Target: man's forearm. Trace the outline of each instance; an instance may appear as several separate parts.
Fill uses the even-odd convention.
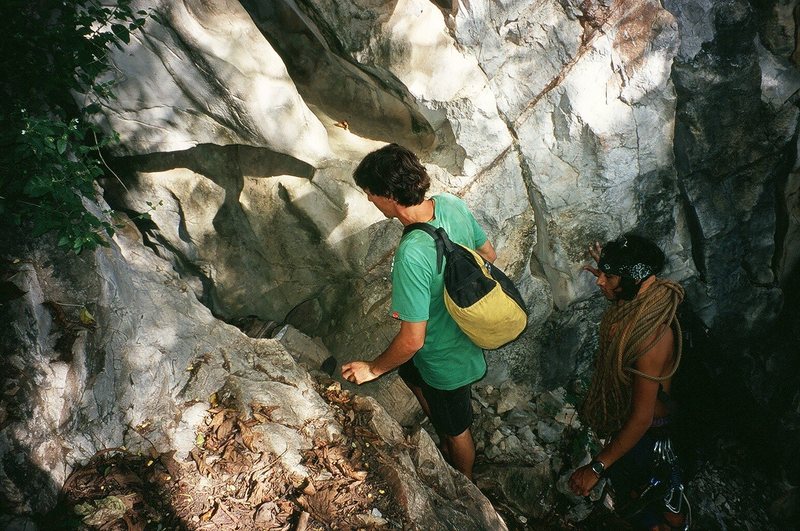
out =
[[[427,321],[413,322],[402,321],[399,331],[390,343],[387,349],[371,362],[359,360],[345,364],[342,368],[342,376],[349,381],[359,384],[371,381],[399,366],[413,356],[424,344],[426,333]]]
[[[402,337],[403,333],[398,333],[393,339],[387,349],[370,363],[370,370],[378,377],[394,369],[409,360],[421,347],[413,338]]]
[[[646,432],[650,425],[649,421],[630,418],[617,434],[594,458],[600,461],[608,468],[635,446]]]

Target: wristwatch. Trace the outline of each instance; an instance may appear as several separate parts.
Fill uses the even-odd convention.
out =
[[[590,462],[589,466],[593,473],[599,478],[603,476],[605,469],[605,464],[600,461],[595,459]]]

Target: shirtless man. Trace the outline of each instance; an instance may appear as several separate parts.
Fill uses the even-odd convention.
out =
[[[598,267],[584,267],[597,278],[596,283],[605,297],[612,303],[603,315],[600,327],[600,343],[591,384],[581,411],[582,417],[606,443],[589,464],[580,467],[571,474],[569,485],[574,494],[586,496],[603,476],[610,480],[617,513],[624,517],[637,529],[665,530],[686,528],[685,499],[676,460],[669,437],[670,383],[680,361],[680,327],[674,314],[683,298],[683,289],[675,282],[657,278],[665,263],[665,255],[653,242],[632,234],[627,234],[601,247],[598,243],[589,248]]]

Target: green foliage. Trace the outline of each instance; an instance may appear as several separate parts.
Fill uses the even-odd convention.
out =
[[[105,237],[114,235],[114,227],[86,209],[83,198],[93,198],[95,193],[94,181],[106,173],[100,150],[116,138],[102,138],[99,131],[89,120],[90,115],[99,111],[101,104],[113,97],[113,83],[102,78],[109,68],[109,49],[130,43],[131,33],[141,28],[153,14],[131,10],[130,0],[119,0],[117,5],[105,5],[99,0],[69,0],[58,2],[27,0],[6,0],[0,23],[0,37],[3,51],[0,55],[4,77],[0,82],[0,96],[3,100],[0,119],[0,217],[3,221],[31,227],[34,235],[56,230],[60,245],[78,252],[107,244]],[[77,105],[72,96],[73,92],[88,94],[85,104]]]

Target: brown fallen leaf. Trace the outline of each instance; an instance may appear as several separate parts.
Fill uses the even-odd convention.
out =
[[[209,476],[211,471],[205,460],[196,447],[190,451],[191,458],[195,461],[199,473],[204,476]]]
[[[248,424],[240,420],[237,422],[241,436],[242,442],[247,449],[254,452],[253,444],[255,436],[253,431]]]
[[[171,451],[160,455],[159,460],[161,463],[167,470],[170,476],[174,477],[178,477],[181,473],[180,464],[174,459],[175,451]]]
[[[275,516],[278,511],[277,505],[273,502],[265,502],[258,506],[254,514],[254,523],[258,525],[266,525],[267,523],[271,523],[275,521]]]
[[[215,413],[208,427],[212,430],[216,430],[224,422],[225,418],[225,410],[221,410]]]
[[[319,491],[315,494],[310,496],[302,495],[297,500],[299,504],[317,520],[324,523],[330,523],[335,518],[336,512],[333,502],[337,493],[335,489],[331,488]]]
[[[203,513],[199,516],[201,522],[205,522],[209,521],[213,517],[217,510],[217,504],[214,504],[210,509]]]
[[[254,402],[250,404],[253,412],[253,417],[261,423],[271,422],[273,421],[272,414],[275,410],[279,409],[279,406],[270,406],[262,403]]]
[[[234,422],[232,418],[227,418],[222,423],[217,429],[215,434],[218,440],[223,441],[229,436],[232,431],[234,426]]]

